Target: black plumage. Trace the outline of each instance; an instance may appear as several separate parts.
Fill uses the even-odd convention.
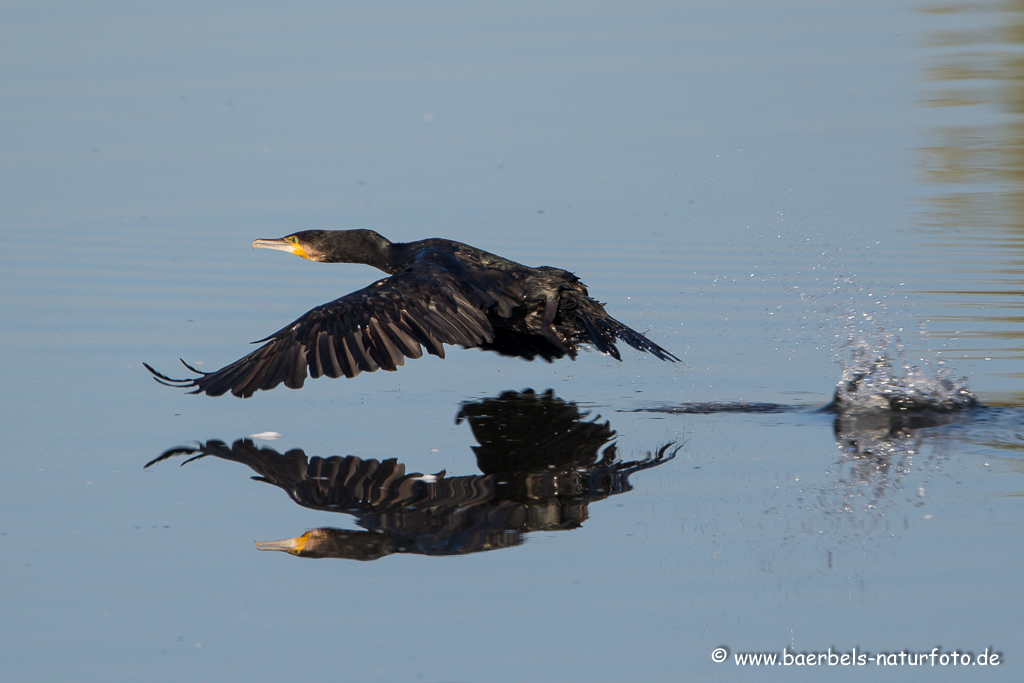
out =
[[[574,359],[580,344],[587,343],[619,360],[616,339],[664,360],[677,361],[677,357],[610,316],[573,273],[548,266],[532,268],[450,239],[429,239],[407,243],[393,243],[372,230],[307,231],[271,240],[256,240],[252,247],[282,250],[316,261],[369,264],[391,275],[362,289],[315,308],[282,329],[257,342],[264,346],[219,370],[207,373],[185,365],[199,377],[175,380],[143,364],[160,382],[215,396],[229,392],[243,398],[283,383],[290,388],[301,388],[307,376],[350,377],[380,369],[394,371],[408,358],[418,358],[425,351],[443,358],[445,344],[479,348],[531,360],[538,357],[548,361],[566,356]]]

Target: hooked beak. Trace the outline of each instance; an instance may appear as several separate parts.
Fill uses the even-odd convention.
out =
[[[287,238],[281,238],[277,239],[257,239],[252,244],[252,249],[263,248],[277,250],[293,254],[304,258],[309,259],[310,257],[303,247]]]

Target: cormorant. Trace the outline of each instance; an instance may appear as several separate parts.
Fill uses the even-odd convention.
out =
[[[277,332],[255,343],[267,342],[257,350],[219,370],[207,373],[184,364],[199,377],[175,380],[144,364],[159,382],[216,396],[229,392],[245,399],[258,390],[270,390],[282,382],[291,389],[302,387],[306,376],[353,377],[363,371],[395,370],[408,358],[419,358],[423,351],[444,358],[444,344],[474,347],[531,360],[539,356],[547,361],[566,356],[575,358],[579,344],[588,342],[604,353],[620,360],[616,339],[669,362],[680,359],[609,315],[574,274],[556,267],[529,267],[459,242],[439,238],[395,244],[370,229],[334,231],[307,230],[276,239],[256,239],[251,246],[285,251],[311,260],[330,263],[359,263],[373,266],[391,275],[362,289],[315,308]]]

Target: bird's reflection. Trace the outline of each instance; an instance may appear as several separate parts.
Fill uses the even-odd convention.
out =
[[[678,449],[667,443],[641,460],[621,461],[617,456],[614,431],[598,417],[591,419],[573,403],[556,398],[550,390],[542,394],[528,390],[463,404],[456,422],[467,421],[479,445],[473,447],[481,474],[448,477],[444,471],[433,475],[409,473],[397,459],[373,460],[350,456],[316,457],[297,449],[282,453],[241,438],[230,445],[218,440],[171,449],[145,466],[176,456],[191,456],[185,462],[212,456],[245,464],[259,475],[253,478],[282,488],[298,504],[311,509],[352,514],[363,531],[320,527],[295,538],[256,544],[259,549],[285,551],[298,556],[372,560],[397,552],[437,555],[467,554],[522,544],[526,532],[576,529],[588,516],[588,504],[631,489],[630,474],[670,461]]]

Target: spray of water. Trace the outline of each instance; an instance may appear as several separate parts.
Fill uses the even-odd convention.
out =
[[[881,411],[912,412],[950,412],[976,407],[978,403],[965,378],[957,376],[940,362],[929,368],[910,365],[904,360],[902,348],[895,337],[887,336],[873,343],[862,338],[849,343],[849,359],[843,365],[841,377],[837,385],[832,407],[838,411],[849,413]],[[895,356],[890,353],[890,347],[896,350]]]

